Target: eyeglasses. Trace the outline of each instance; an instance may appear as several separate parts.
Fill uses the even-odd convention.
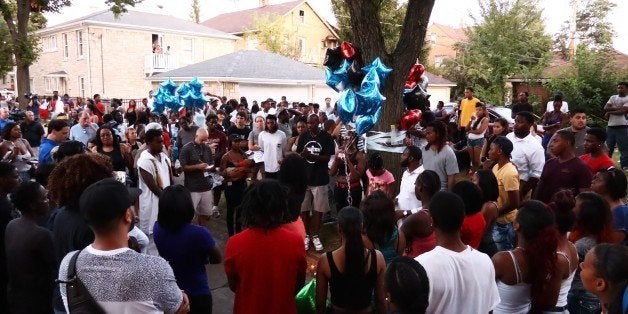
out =
[[[104,133],[99,136],[102,138],[112,138],[113,136],[112,134],[108,133]]]

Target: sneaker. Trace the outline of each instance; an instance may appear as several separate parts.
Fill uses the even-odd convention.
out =
[[[305,251],[308,251],[309,250],[310,242],[310,237],[308,236],[306,236],[304,241]]]
[[[318,236],[313,236],[312,238],[312,242],[316,251],[319,252],[323,251],[323,246]]]
[[[212,216],[215,218],[219,218],[221,216],[220,209],[219,207],[215,206],[213,206],[212,212]]]

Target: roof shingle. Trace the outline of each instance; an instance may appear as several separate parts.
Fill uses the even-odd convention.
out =
[[[254,18],[257,16],[263,16],[267,15],[270,16],[276,14],[281,16],[287,13],[299,4],[303,2],[303,0],[297,0],[299,1],[294,1],[260,7],[227,13],[216,16],[201,23],[202,25],[228,33],[235,34],[243,33],[247,29],[251,29],[253,26]]]

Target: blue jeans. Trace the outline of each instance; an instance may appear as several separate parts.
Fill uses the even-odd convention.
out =
[[[616,145],[618,147],[620,154],[620,163],[622,168],[628,167],[628,127],[621,127],[617,128],[611,127],[607,127],[607,137],[606,142],[609,150],[609,154],[611,158]]]
[[[514,224],[510,223],[503,225],[495,222],[492,232],[492,238],[498,251],[505,251],[513,249],[513,245],[515,237],[515,233],[514,230],[513,225]]]
[[[568,296],[568,309],[570,314],[597,314],[601,313],[602,306],[597,298],[592,298],[588,296],[578,293],[574,293],[570,292]]]

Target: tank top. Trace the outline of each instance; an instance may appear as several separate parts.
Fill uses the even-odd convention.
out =
[[[330,266],[331,276],[329,283],[331,296],[331,302],[333,305],[346,310],[359,310],[364,309],[371,305],[371,297],[375,288],[377,273],[377,260],[375,250],[370,249],[369,254],[371,261],[371,266],[366,274],[359,278],[355,278],[349,277],[344,274],[340,273],[335,263],[331,252],[327,252],[327,258]]]
[[[478,139],[483,138],[485,134],[488,127],[480,134],[474,134],[469,132],[467,136],[469,140],[470,139],[472,140],[474,139]],[[475,121],[471,124],[471,129],[473,130],[477,130],[481,124],[481,123],[486,117],[481,118],[483,119],[479,119]]]
[[[346,176],[347,174],[345,168],[345,161],[342,159],[340,159],[340,161],[338,164],[338,171],[337,176]],[[357,160],[357,155],[358,151],[355,152],[348,156],[350,158],[349,159],[353,165],[357,165],[358,161]]]
[[[508,314],[525,314],[529,312],[531,304],[530,293],[530,289],[531,285],[526,283],[522,282],[522,274],[517,261],[512,251],[507,251],[510,255],[515,269],[516,277],[516,285],[507,285],[497,278],[497,287],[501,301],[496,307],[493,312],[495,314],[501,313]]]
[[[397,247],[398,243],[397,238],[398,240],[398,229],[394,229],[394,230],[389,239],[385,240],[381,243],[377,243],[378,249],[383,254],[385,261],[387,265],[396,257],[398,256],[398,252]]]
[[[567,305],[567,297],[573,280],[577,269],[574,269],[567,278],[561,281],[561,283],[557,302],[556,307],[562,307]],[[556,253],[561,256],[563,256],[567,260],[570,271],[571,269],[571,262],[567,254],[561,251],[557,251]]]

